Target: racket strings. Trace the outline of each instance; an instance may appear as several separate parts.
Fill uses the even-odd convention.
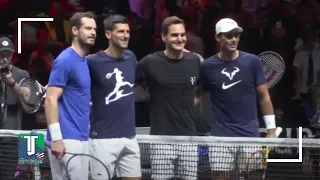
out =
[[[263,68],[267,82],[268,87],[272,87],[280,80],[283,75],[285,71],[285,65],[283,60],[281,56],[275,53],[271,52],[266,52],[261,54],[260,53],[259,57],[261,60],[263,67]]]
[[[42,96],[41,90],[40,90],[38,85],[35,81],[27,79],[20,84],[21,89],[22,88],[24,88],[29,89],[30,93],[30,96],[26,99],[21,101],[22,106],[26,111],[31,112],[35,111],[41,106]],[[21,98],[23,98],[22,96]]]

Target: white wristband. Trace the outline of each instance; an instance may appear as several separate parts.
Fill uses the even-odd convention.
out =
[[[51,124],[48,126],[50,133],[52,141],[56,141],[64,139],[62,137],[61,129],[60,128],[60,124],[58,123],[54,123],[52,124]]]
[[[269,129],[275,129],[276,127],[275,119],[275,115],[267,115],[263,116],[263,118],[265,122],[266,128]]]

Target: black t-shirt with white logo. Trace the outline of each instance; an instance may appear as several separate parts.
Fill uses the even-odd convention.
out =
[[[138,63],[136,79],[139,84],[147,83],[146,84],[150,95],[149,108],[151,123],[151,129],[150,134],[157,135],[196,135],[196,131],[194,110],[194,101],[196,82],[198,79],[200,67],[200,61],[199,57],[192,53],[185,53],[183,59],[175,60],[169,58],[161,51],[146,56]]]

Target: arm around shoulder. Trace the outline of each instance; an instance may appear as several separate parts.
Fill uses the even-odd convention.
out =
[[[194,55],[195,53],[196,57],[197,55],[201,63],[205,60],[204,59],[200,54],[193,52]]]
[[[147,64],[149,57],[149,55],[147,55],[147,56],[143,58],[137,63],[136,70],[136,74],[135,83],[139,85],[145,85],[146,74],[146,70]]]

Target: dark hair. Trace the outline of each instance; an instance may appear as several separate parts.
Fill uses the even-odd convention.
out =
[[[167,35],[169,27],[170,26],[176,24],[183,24],[185,27],[185,25],[184,21],[176,16],[173,16],[165,18],[161,26],[161,33],[165,35]]]
[[[87,11],[89,12],[78,12],[74,14],[73,15],[70,19],[69,22],[71,27],[73,27],[80,28],[80,27],[82,24],[82,18],[86,18],[95,19],[95,16],[93,12]]]
[[[128,24],[128,22],[127,18],[121,15],[115,14],[117,15],[112,15],[108,17],[103,21],[104,28],[105,32],[106,30],[111,31],[114,29],[114,25],[117,24]]]

